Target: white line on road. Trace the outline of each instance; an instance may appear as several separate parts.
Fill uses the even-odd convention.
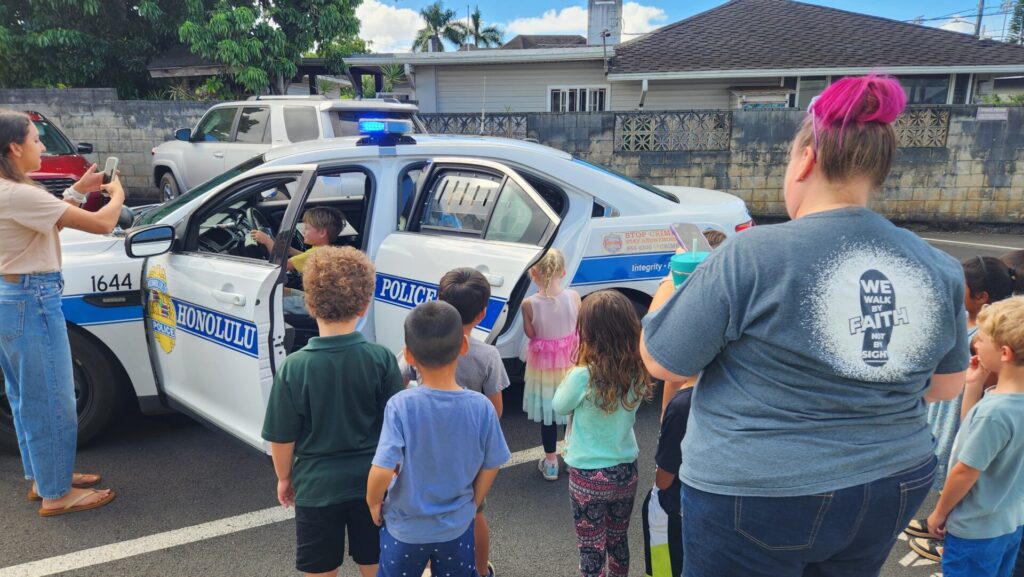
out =
[[[0,577],[41,577],[103,564],[239,532],[293,519],[295,509],[285,509],[279,506],[265,509],[183,528],[83,550],[67,554],[8,567],[0,568]],[[539,446],[514,453],[502,469],[539,460],[544,454],[543,448]]]
[[[1022,247],[1016,247],[975,243],[942,239],[922,237],[923,240],[936,243],[959,245],[1010,251],[1022,250]]]

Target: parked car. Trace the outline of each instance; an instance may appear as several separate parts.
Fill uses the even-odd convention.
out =
[[[63,298],[79,395],[79,440],[85,442],[116,417],[119,402],[132,397],[145,414],[180,409],[265,450],[259,432],[274,372],[298,344],[297,336],[310,319],[286,315],[281,306],[284,288],[301,288],[301,279],[284,272],[287,247],[301,248],[301,214],[313,206],[330,206],[345,213],[348,224],[334,242],[363,250],[376,264],[377,278],[374,300],[357,328],[366,336],[397,353],[403,346],[402,320],[412,307],[436,297],[438,280],[449,269],[465,265],[483,271],[492,288],[487,314],[473,335],[495,345],[514,371],[525,340],[520,303],[532,290],[526,271],[551,246],[566,254],[566,284],[584,296],[601,289],[618,290],[644,312],[677,246],[668,226],[685,221],[731,235],[753,225],[742,198],[713,190],[649,186],[546,146],[514,140],[469,136],[400,135],[394,142],[349,138],[309,142],[270,150],[151,210],[124,234],[96,235],[70,230],[61,234],[66,286]],[[12,450],[16,445],[12,421],[0,386],[0,446]],[[252,229],[265,230],[277,239],[273,255],[250,239]],[[394,122],[363,123],[386,129]]]
[[[272,148],[304,141],[346,136],[358,136],[358,119],[372,118],[412,120],[416,132],[427,132],[417,116],[418,107],[392,99],[328,100],[322,96],[255,96],[248,100],[219,104],[211,108],[192,129],[184,128],[175,131],[175,138],[152,149],[153,181],[160,191],[162,200],[169,200],[256,155],[264,153]]]
[[[60,198],[64,190],[82,177],[92,163],[81,155],[93,153],[93,144],[82,142],[75,144],[54,124],[41,113],[34,111],[26,111],[39,133],[40,139],[46,150],[43,155],[40,169],[27,175],[32,179],[41,184],[50,192]],[[99,208],[102,196],[98,192],[89,196],[84,208],[94,210]]]

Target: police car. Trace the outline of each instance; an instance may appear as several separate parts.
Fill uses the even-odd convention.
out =
[[[343,212],[349,223],[336,242],[365,250],[377,267],[375,298],[358,330],[397,353],[403,346],[403,318],[417,304],[436,298],[439,277],[452,268],[466,266],[480,270],[490,282],[493,294],[486,315],[474,336],[495,344],[507,360],[517,359],[525,343],[519,304],[532,289],[526,271],[550,247],[558,247],[567,257],[566,285],[585,295],[600,289],[618,289],[644,311],[676,245],[668,227],[673,222],[690,222],[731,235],[753,224],[742,199],[721,192],[683,187],[652,187],[554,149],[527,142],[486,137],[409,135],[407,121],[364,122],[365,137],[316,141],[273,149],[150,211],[125,235],[91,235],[69,231],[63,234],[65,289],[64,310],[69,325],[83,441],[95,435],[114,417],[123,398],[136,398],[144,413],[180,410],[223,429],[255,447],[265,448],[259,435],[274,371],[316,326],[309,317],[284,314],[281,296],[287,287],[301,288],[301,278],[285,272],[287,247],[301,248],[301,214],[312,206],[331,206]],[[0,442],[13,447],[13,428],[7,403],[0,403]],[[265,230],[277,239],[272,254],[249,239],[251,230]]]

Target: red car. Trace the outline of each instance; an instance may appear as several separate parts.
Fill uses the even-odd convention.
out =
[[[61,197],[65,189],[73,184],[85,174],[91,164],[82,154],[90,154],[94,151],[91,143],[80,143],[75,145],[52,123],[43,115],[34,111],[26,111],[39,132],[40,140],[46,149],[43,155],[40,170],[27,175],[42,185],[55,196]],[[83,208],[94,211],[102,205],[104,198],[98,191],[90,194]]]

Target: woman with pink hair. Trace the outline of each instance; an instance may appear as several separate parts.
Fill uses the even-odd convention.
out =
[[[677,292],[666,281],[655,296],[642,339],[642,355],[653,377],[676,382],[704,371],[693,392],[690,423],[682,445],[684,576],[691,577],[877,576],[897,537],[926,497],[935,473],[934,443],[925,418],[925,402],[954,398],[963,384],[968,354],[962,268],[956,261],[867,208],[889,173],[898,146],[892,125],[906,104],[905,92],[894,78],[873,75],[840,79],[814,101],[792,144],[783,187],[789,222],[747,230],[711,254]]]

